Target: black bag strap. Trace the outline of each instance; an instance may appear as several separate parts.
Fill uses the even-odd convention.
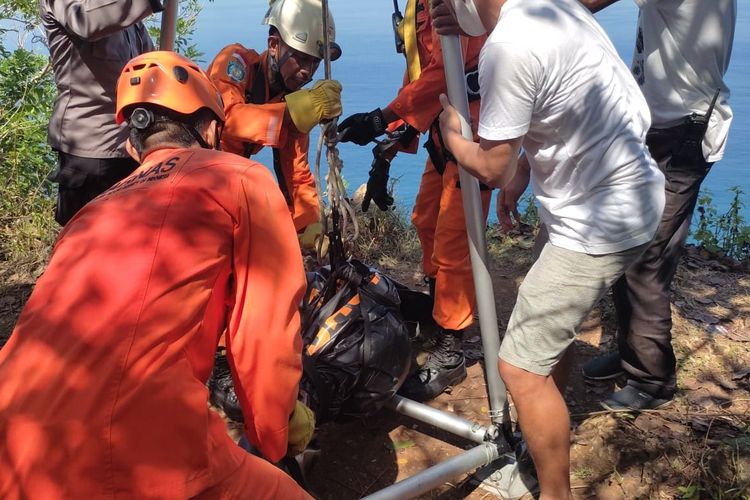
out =
[[[321,380],[316,367],[316,361],[317,355],[311,356],[303,356],[302,363],[304,375],[311,380],[316,392],[318,404],[316,419],[319,423],[327,421],[330,417],[330,413],[329,409],[332,398],[331,388]]]
[[[306,333],[313,328],[315,333],[320,329],[328,318],[343,305],[343,299],[348,291],[351,291],[347,286],[343,286],[332,295],[330,299],[321,301],[317,310],[313,312],[310,316],[312,319],[311,324],[304,329]],[[335,289],[336,279],[337,278],[332,274],[324,288],[324,293],[326,288],[328,288],[330,283],[332,283],[332,288]]]
[[[251,88],[246,90],[245,95],[245,99],[247,103],[258,104],[265,104],[267,100],[266,91],[267,83],[266,75],[263,70],[263,66],[259,61],[254,68],[254,79]]]
[[[331,388],[321,380],[320,376],[316,367],[316,363],[319,353],[308,355],[303,353],[302,360],[303,369],[305,376],[310,378],[316,391],[319,404],[318,414],[315,417],[320,421],[326,421],[329,416],[329,409],[332,398]],[[349,290],[347,286],[342,286],[329,301],[323,303],[319,307],[318,311],[312,314],[312,319],[311,324],[306,327],[305,332],[312,330],[312,334],[316,335],[325,322],[334,312],[340,308],[346,294]],[[336,278],[332,274],[326,283],[327,288],[330,282],[336,284]]]
[[[351,295],[359,293],[361,284],[371,273],[368,267],[356,260],[352,260],[332,272],[328,278],[324,287],[324,293],[326,288],[333,289],[335,293],[320,305],[318,311],[311,315],[313,319],[310,325],[305,328],[305,332],[315,329],[311,333],[319,331],[329,317],[342,307],[345,302]],[[316,366],[316,362],[320,353],[315,353],[309,356],[305,354],[302,361],[305,376],[310,378],[317,393],[319,405],[319,413],[317,417],[320,422],[329,419],[329,410],[332,399],[332,388],[322,380]],[[370,306],[362,307],[362,300],[359,306],[364,323],[366,337],[370,328],[368,315]],[[335,290],[339,282],[343,282],[338,290]]]
[[[280,460],[280,464],[284,467],[291,478],[301,487],[306,490],[308,489],[306,483],[302,470],[297,460],[293,457],[286,456]]]

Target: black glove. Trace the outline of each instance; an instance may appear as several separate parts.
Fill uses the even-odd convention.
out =
[[[362,203],[362,210],[367,213],[371,201],[374,201],[380,210],[387,211],[394,202],[394,198],[388,193],[388,186],[390,163],[387,159],[376,156],[372,163],[370,171],[365,194]]]
[[[353,142],[361,146],[370,142],[376,137],[384,133],[387,127],[381,108],[377,108],[369,113],[357,113],[348,117],[338,125],[338,131],[341,135],[340,142]]]

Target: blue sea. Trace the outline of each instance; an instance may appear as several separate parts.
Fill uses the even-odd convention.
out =
[[[332,76],[343,84],[344,117],[356,112],[363,112],[387,105],[396,94],[402,80],[405,64],[403,56],[395,52],[391,24],[392,1],[329,0],[330,9],[334,16],[337,30],[337,40],[343,49],[343,56],[332,65]],[[730,101],[734,111],[734,119],[724,159],[716,164],[702,186],[713,194],[714,203],[721,213],[726,210],[731,200],[730,186],[740,186],[746,194],[745,199],[750,206],[750,180],[744,158],[748,158],[750,149],[750,11],[740,8],[731,63],[727,79],[732,94]],[[218,0],[206,3],[198,18],[195,40],[205,55],[201,63],[205,67],[219,50],[227,44],[237,42],[260,51],[266,46],[267,27],[260,24],[267,7],[265,0]],[[633,52],[638,9],[631,0],[622,0],[597,14],[597,18],[609,35],[621,56],[629,65]],[[413,205],[427,154],[421,147],[418,155],[401,154],[392,162],[391,175],[399,179],[394,189],[397,203],[408,212]],[[367,180],[367,174],[372,159],[371,148],[342,144],[339,148],[344,165],[344,175],[352,191]],[[256,158],[270,166],[270,152],[264,151]],[[745,207],[744,216],[750,220],[750,207]],[[323,78],[322,64],[315,78]]]
[[[330,9],[334,16],[337,30],[337,42],[343,47],[343,56],[332,64],[332,76],[343,84],[344,116],[386,106],[396,94],[402,80],[405,64],[403,56],[395,52],[391,24],[392,0],[329,0]],[[703,184],[703,189],[711,192],[716,206],[721,214],[728,208],[732,195],[728,188],[739,186],[745,193],[746,204],[750,205],[750,178],[745,161],[750,155],[750,9],[745,10],[740,5],[731,63],[726,78],[731,91],[730,101],[734,111],[734,118],[724,159],[717,163]],[[268,4],[263,0],[218,0],[206,3],[198,18],[195,40],[205,55],[201,63],[205,67],[219,50],[227,44],[237,42],[260,51],[266,46],[267,27],[260,24]],[[599,13],[596,17],[609,35],[622,58],[629,64],[633,53],[638,9],[631,0],[622,0]],[[421,147],[417,155],[400,154],[393,162],[390,174],[398,179],[395,189],[396,202],[406,211],[411,211],[427,154]],[[372,157],[371,148],[341,143],[339,149],[344,165],[344,176],[352,191],[366,180]],[[256,158],[267,165],[271,164],[271,152],[263,151]],[[746,206],[743,212],[745,218],[750,220],[750,206]],[[322,64],[315,77],[323,78]],[[317,134],[311,144],[316,144]]]

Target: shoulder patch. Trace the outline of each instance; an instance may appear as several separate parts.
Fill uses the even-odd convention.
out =
[[[233,53],[231,58],[227,66],[227,75],[231,80],[235,82],[240,83],[244,81],[246,76],[246,65],[244,59],[237,53]]]

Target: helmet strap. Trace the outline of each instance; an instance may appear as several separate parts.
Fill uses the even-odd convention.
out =
[[[288,46],[287,45],[287,50],[284,55],[279,61],[278,66],[280,68],[298,51]],[[300,88],[303,87],[313,80],[312,73],[310,78],[302,84],[301,83]],[[287,92],[291,91],[284,85]]]
[[[223,123],[217,121],[216,138],[215,140],[216,142],[214,149],[218,151],[222,150],[221,149],[221,139],[224,127]]]
[[[183,123],[180,123],[184,130],[188,132],[198,143],[202,148],[207,149],[218,149],[219,141],[217,136],[216,145],[210,146],[207,142],[195,127],[189,126]]]
[[[281,68],[288,60],[292,55],[292,51],[288,46],[285,54],[277,60],[275,57],[270,54],[268,55],[269,67],[271,74],[271,81],[278,86],[283,93],[288,93],[292,91],[287,87],[281,74]]]
[[[165,109],[163,112],[182,127],[202,148],[220,150],[220,140],[222,128],[217,122],[216,142],[214,146],[209,145],[196,127],[185,124],[175,113]],[[128,126],[132,129],[145,130],[158,121],[168,119],[165,117],[158,117],[149,109],[141,107],[137,107],[133,111],[128,121]],[[145,153],[140,156],[145,156]]]

